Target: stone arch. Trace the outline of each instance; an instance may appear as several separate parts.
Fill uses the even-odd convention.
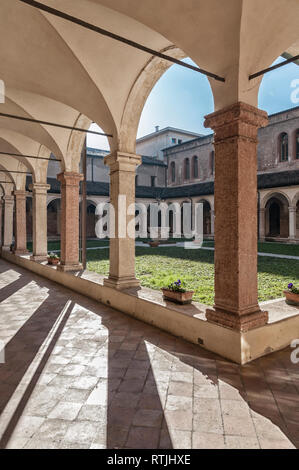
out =
[[[203,205],[203,235],[206,236],[211,236],[212,234],[212,207],[210,201],[204,198],[203,198],[195,202],[199,203],[197,204],[202,203]]]
[[[47,205],[47,232],[48,238],[56,238],[60,237],[60,215],[61,203],[61,199],[57,197],[58,198],[53,198]]]
[[[148,97],[155,85],[161,77],[168,69],[173,64],[158,57],[155,57],[150,59],[143,69],[141,70],[131,89],[127,100],[122,117],[119,135],[119,144],[122,151],[130,153],[135,153],[136,149],[136,137],[141,114]],[[170,46],[160,51],[178,59],[182,59],[186,57],[186,54],[178,48],[174,46]]]
[[[289,238],[289,199],[283,194],[278,192],[274,192],[267,199],[265,206],[265,232],[266,238]]]

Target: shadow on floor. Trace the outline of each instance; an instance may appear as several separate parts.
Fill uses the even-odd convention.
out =
[[[107,306],[97,303],[19,268],[13,267],[21,276],[14,286],[22,286],[34,279],[40,286],[49,288],[49,296],[8,343],[6,347],[6,364],[0,364],[0,383],[1,411],[6,406],[34,359],[40,347],[46,340],[53,326],[61,315],[59,324],[42,357],[38,367],[26,388],[20,401],[1,439],[0,447],[6,447],[31,396],[51,354],[65,327],[75,304],[102,318],[102,325],[108,329],[108,382],[104,393],[108,393],[106,438],[107,448],[158,448],[171,449],[173,445],[168,423],[165,417],[165,404],[168,391],[166,378],[172,365],[171,358],[176,358],[182,366],[192,366],[194,371],[204,378],[205,382],[218,387],[221,382],[229,386],[249,405],[251,410],[268,419],[299,449],[299,385],[298,364],[293,364],[290,360],[290,350],[281,351],[255,361],[245,366],[239,366],[223,359],[216,355],[111,309]],[[97,370],[102,368],[101,363],[95,363],[96,374],[98,378]],[[0,289],[8,295],[11,290]],[[97,395],[100,389],[95,394],[95,404],[97,404]],[[13,266],[5,263],[9,269]]]

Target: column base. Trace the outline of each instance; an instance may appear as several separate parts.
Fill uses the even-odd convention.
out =
[[[61,264],[57,265],[57,270],[63,272],[80,271],[84,270],[83,269],[83,265],[80,263],[76,264],[65,264],[67,265]]]
[[[43,255],[34,255],[30,256],[30,260],[37,262],[40,262],[47,261],[47,254]]]
[[[114,289],[121,290],[132,288],[136,288],[140,289],[140,282],[138,279],[134,278],[118,278],[110,277],[104,279],[104,286],[106,286]]]
[[[11,245],[3,245],[2,248],[3,251],[11,251]]]
[[[268,321],[268,312],[259,309],[254,312],[241,315],[236,314],[232,313],[219,309],[216,307],[213,309],[206,309],[206,315],[207,321],[218,324],[218,325],[242,332],[246,332],[252,329],[260,327],[266,325]]]
[[[20,250],[17,249],[12,252],[16,255],[24,255],[29,254],[29,251],[26,249],[22,249],[24,250],[20,249]]]

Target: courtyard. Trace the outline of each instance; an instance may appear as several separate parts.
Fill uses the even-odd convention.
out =
[[[286,449],[299,448],[299,383],[298,366],[290,361],[291,349],[276,352],[244,366],[237,365],[203,349],[122,314],[105,305],[95,302],[0,259],[0,299],[1,303],[0,338],[6,345],[6,361],[0,368],[1,411],[0,426],[0,448],[21,449],[121,449],[125,448],[196,449],[210,448],[225,449],[245,448],[256,449]]]

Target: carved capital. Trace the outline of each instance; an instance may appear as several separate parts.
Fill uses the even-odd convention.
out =
[[[237,137],[241,137],[257,141],[257,132],[260,127],[265,127],[268,123],[268,116],[266,112],[259,109],[246,103],[239,102],[214,113],[205,116],[205,127],[214,129],[215,135],[215,144],[226,139]]]
[[[141,156],[134,154],[116,151],[105,157],[104,163],[110,167],[110,172],[120,171],[131,172],[135,172],[136,167],[140,165],[142,160]]]
[[[63,172],[57,175],[57,179],[61,184],[63,186],[79,186],[80,180],[81,182],[84,178],[84,176],[82,174],[74,172]]]

